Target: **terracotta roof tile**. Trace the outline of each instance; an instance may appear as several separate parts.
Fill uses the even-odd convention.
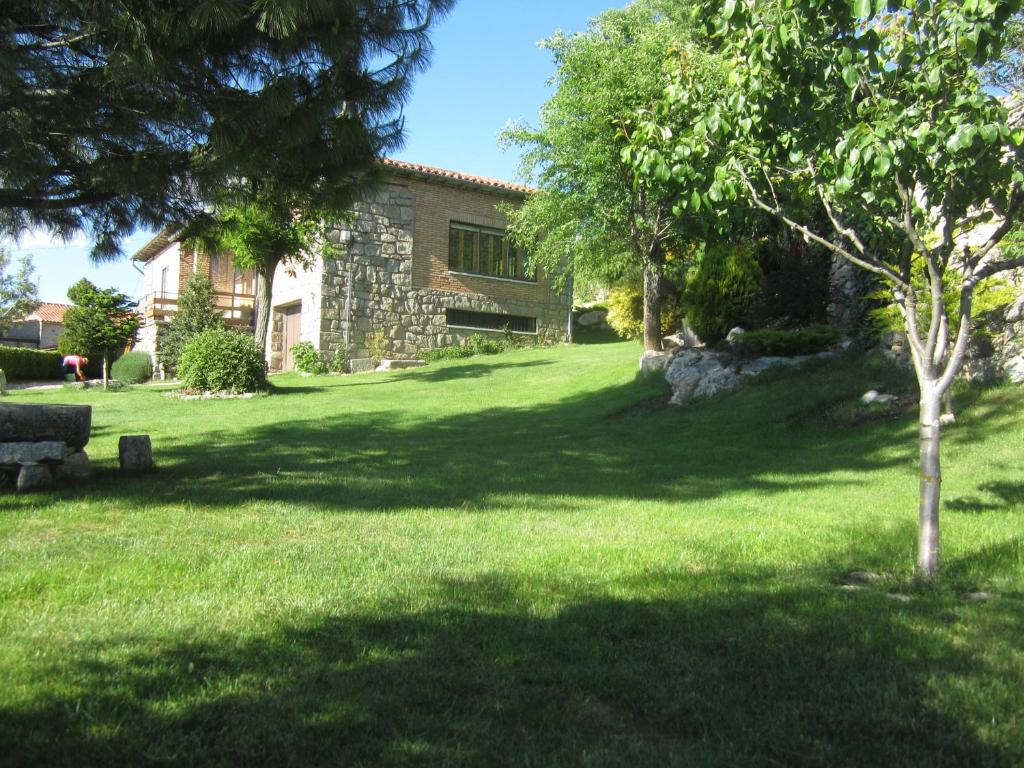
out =
[[[438,178],[527,195],[537,191],[528,186],[465,173],[461,172],[397,160],[385,158],[381,161],[383,165],[397,169]]]
[[[39,304],[37,309],[26,317],[27,320],[40,320],[44,322],[51,322],[58,323],[63,322],[65,312],[71,307],[71,305],[59,303],[44,303]]]

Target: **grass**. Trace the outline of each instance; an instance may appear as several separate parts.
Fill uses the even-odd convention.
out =
[[[638,348],[626,343],[522,351],[431,365],[421,370],[341,378],[276,377],[277,393],[253,400],[179,401],[151,387],[122,392],[18,392],[12,401],[92,403],[97,477],[89,486],[0,499],[0,765],[1021,765],[1024,761],[1024,550],[1022,546],[1024,391],[1010,388],[968,393],[945,441],[943,582],[923,591],[911,582],[916,514],[914,415],[856,421],[840,405],[870,388],[900,392],[912,387],[899,373],[863,358],[773,375],[731,397],[669,409],[658,384],[634,380]],[[115,474],[117,437],[151,433],[159,470],[146,478],[122,479]],[[878,580],[857,589],[839,583],[853,569],[878,573]],[[964,598],[980,589],[992,596],[981,603]]]

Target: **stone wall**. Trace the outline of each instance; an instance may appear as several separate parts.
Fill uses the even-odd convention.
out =
[[[352,218],[330,234],[331,241],[341,247],[345,256],[324,263],[319,348],[329,354],[344,353],[344,339],[349,320],[346,316],[346,294],[349,278],[352,283],[350,358],[370,357],[369,336],[383,332],[385,356],[399,359],[416,357],[422,350],[460,343],[476,332],[447,326],[446,308],[537,317],[537,337],[553,341],[565,338],[569,301],[555,294],[545,283],[515,283],[479,277],[474,285],[458,281],[449,287],[437,287],[429,278],[431,264],[447,257],[447,229],[451,219],[475,224],[473,210],[492,210],[502,198],[485,190],[444,188],[435,194],[430,183],[396,181],[383,188],[375,198],[355,204]],[[445,240],[427,234],[443,228]],[[414,282],[414,270],[429,277]],[[449,211],[438,199],[452,200]],[[493,218],[478,223],[495,227]],[[432,196],[433,205],[426,205],[423,196]]]

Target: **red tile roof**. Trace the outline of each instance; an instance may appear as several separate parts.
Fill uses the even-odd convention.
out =
[[[382,164],[397,170],[410,172],[477,186],[512,192],[525,195],[532,194],[535,190],[528,186],[465,173],[387,158],[383,158]]]
[[[39,304],[37,309],[26,317],[27,320],[35,320],[39,321],[59,323],[63,322],[65,312],[71,307],[71,305],[58,303],[44,303]]]

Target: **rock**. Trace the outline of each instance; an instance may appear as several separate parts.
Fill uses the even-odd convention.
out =
[[[665,351],[645,350],[642,355],[639,362],[639,369],[642,375],[649,376],[664,371],[672,359],[673,355],[671,351]]]
[[[896,399],[895,395],[879,393],[877,390],[870,390],[860,397],[862,404],[867,405],[874,404],[872,403],[886,404],[890,403]]]
[[[380,365],[375,369],[378,371],[401,370],[422,367],[428,364],[424,360],[409,359],[402,360],[394,359],[386,359],[381,361]]]
[[[59,462],[64,459],[65,451],[65,443],[55,441],[45,441],[43,442],[14,442],[0,443],[0,465],[7,465],[50,462]]]
[[[576,321],[577,324],[584,327],[601,327],[606,325],[607,317],[607,310],[603,309],[596,309],[584,312],[577,316]]]
[[[64,405],[14,404],[4,403],[0,405],[0,442],[24,442],[59,441],[78,449],[84,448],[89,441],[91,426],[91,406]]]
[[[1016,384],[1024,384],[1024,354],[1011,359],[1006,365],[1005,370],[1006,375],[1010,381]]]
[[[1024,295],[1021,295],[1015,303],[1009,309],[1005,317],[1006,321],[1010,323],[1014,323],[1024,319]]]
[[[153,465],[151,441],[149,435],[133,435],[129,436],[121,436],[119,440],[119,463],[122,474],[139,474],[151,470]]]
[[[368,373],[375,371],[376,367],[375,361],[371,358],[355,358],[348,361],[349,372],[353,374]]]
[[[61,481],[79,482],[88,480],[91,476],[91,463],[86,451],[77,451],[65,456],[63,462],[54,466],[52,472],[54,479]]]
[[[730,346],[735,348],[740,344],[742,337],[745,333],[745,330],[741,327],[737,326],[730,330],[726,336],[726,341]]]
[[[52,475],[50,470],[47,466],[40,464],[27,463],[22,465],[19,471],[17,479],[17,492],[25,492],[49,485],[52,481]]]

